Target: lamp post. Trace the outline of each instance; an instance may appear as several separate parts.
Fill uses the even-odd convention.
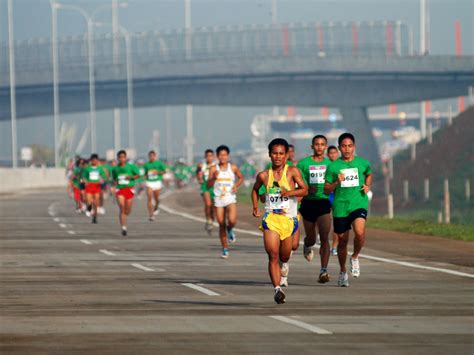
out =
[[[52,90],[55,91],[55,114],[57,114],[55,118],[55,136],[59,122],[59,109],[58,84],[59,80],[57,50],[57,13],[56,11],[60,9],[74,11],[82,15],[87,25],[88,52],[89,82],[90,117],[91,137],[91,152],[97,152],[96,127],[96,105],[95,82],[94,43],[93,44],[94,34],[94,25],[93,20],[96,15],[103,11],[112,8],[108,5],[100,6],[90,14],[85,10],[79,6],[62,4],[52,0],[51,5],[53,13],[53,22],[55,23],[52,28],[53,32],[52,36],[54,44],[53,53],[53,81],[56,76],[56,80],[53,84],[56,88]],[[55,141],[55,151],[57,151],[57,141]],[[56,58],[54,58],[54,52],[56,52]],[[127,5],[123,3],[120,5]]]
[[[16,168],[18,164],[17,149],[17,130],[16,121],[17,117],[16,110],[16,89],[15,54],[14,41],[13,18],[13,0],[8,0],[8,10],[7,8],[8,16],[8,32],[9,54],[9,63],[10,85],[10,99],[11,121],[11,133],[12,155],[12,164],[13,168]]]

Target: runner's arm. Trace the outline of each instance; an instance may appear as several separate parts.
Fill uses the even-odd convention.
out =
[[[202,165],[200,162],[197,166],[196,172],[195,174],[200,185],[201,184],[203,183],[203,177],[202,179],[203,174],[202,169]]]
[[[365,176],[365,182],[362,187],[361,189],[366,195],[369,192],[373,181],[373,174],[371,173]]]
[[[233,168],[234,173],[238,178],[238,180],[234,186],[235,191],[242,185],[244,181],[244,177],[240,170],[237,166],[238,165],[233,165],[232,170]]]
[[[262,172],[257,175],[256,180],[253,187],[251,192],[251,196],[253,208],[253,216],[257,218],[260,217],[260,212],[258,207],[259,197],[259,190],[260,188],[263,184],[265,172]]]
[[[214,186],[217,176],[216,177],[217,170],[215,166],[212,166],[209,171],[209,177],[207,182],[207,186],[208,188],[212,188]]]
[[[331,170],[330,166],[326,172],[326,174],[324,188],[324,192],[325,194],[329,194],[333,192],[336,188],[342,181],[344,177],[343,178],[343,174],[337,174]]]

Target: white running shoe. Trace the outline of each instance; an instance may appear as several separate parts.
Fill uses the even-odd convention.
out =
[[[288,262],[286,263],[281,263],[281,273],[282,277],[288,277],[289,271],[289,264]]]
[[[159,207],[158,209],[154,210],[153,215],[154,213],[154,217],[155,216],[159,215],[161,211]]]
[[[337,248],[331,248],[331,255],[336,256],[338,255]]]
[[[309,262],[311,262],[314,256],[313,248],[312,247],[308,247],[304,246],[303,249],[303,254],[305,259]]]
[[[150,218],[149,216],[149,221],[154,221],[155,219],[154,215],[153,217],[152,215]]]
[[[360,267],[358,257],[357,259],[353,259],[351,256],[350,261],[351,272],[352,276],[356,278],[360,276]]]
[[[283,277],[282,275],[280,283],[281,288],[282,287],[288,287],[288,281],[287,277]]]
[[[86,209],[85,214],[87,217],[91,217],[91,212],[87,210]]]
[[[102,215],[105,215],[106,213],[105,208],[103,207],[98,207],[98,213]]]
[[[341,287],[349,287],[348,275],[347,272],[341,272],[339,276],[338,282],[338,286]]]

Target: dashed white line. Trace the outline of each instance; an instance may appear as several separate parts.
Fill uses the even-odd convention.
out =
[[[52,219],[54,220],[52,221],[56,222],[60,222],[60,219],[56,217]]]
[[[68,233],[72,235],[75,235],[77,233],[75,231],[69,230],[68,229]]]
[[[211,290],[205,288],[201,286],[191,283],[182,283],[183,286],[196,290],[210,296],[219,296],[221,295]]]
[[[306,323],[283,316],[269,316],[270,318],[281,321],[282,322],[296,326],[317,334],[326,335],[333,334],[333,333],[325,329]]]
[[[84,239],[81,239],[80,241],[85,244],[88,245],[92,245],[92,242],[88,240]]]
[[[106,255],[111,256],[116,256],[116,254],[105,249],[101,249],[98,251]]]
[[[67,227],[66,224],[62,223],[61,223],[58,225],[62,228],[66,228]]]
[[[154,269],[147,267],[138,263],[133,263],[130,265],[136,268],[140,269],[144,271],[150,272],[155,271]]]

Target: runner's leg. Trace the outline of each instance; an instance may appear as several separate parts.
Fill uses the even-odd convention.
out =
[[[318,231],[320,238],[321,243],[320,247],[321,269],[327,269],[328,264],[330,255],[329,234],[331,227],[331,218],[330,214],[321,215],[317,220]]]
[[[219,225],[219,235],[221,243],[223,248],[226,249],[228,248],[227,239],[226,225],[225,216],[226,212],[226,208],[222,207],[216,207],[215,209],[217,221]]]
[[[147,206],[150,219],[152,216],[153,218],[153,192],[152,188],[148,187],[147,188]]]
[[[366,220],[363,218],[359,218],[355,219],[352,225],[354,230],[354,251],[352,255],[352,259],[357,259],[365,243],[365,228]]]
[[[339,241],[338,248],[338,259],[340,266],[340,271],[342,272],[346,272],[347,247],[348,245],[349,235],[350,231],[349,230],[341,234],[338,234]]]

